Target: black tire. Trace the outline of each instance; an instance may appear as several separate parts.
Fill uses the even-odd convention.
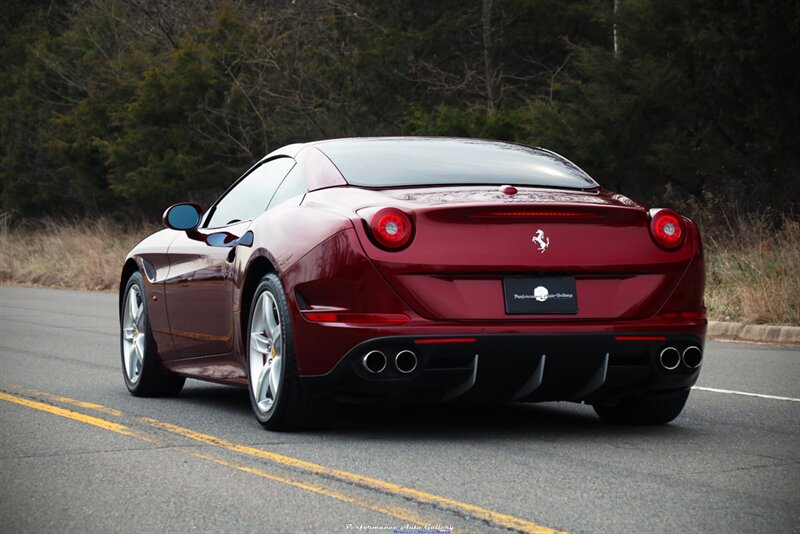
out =
[[[639,397],[632,397],[624,398],[615,403],[606,402],[593,404],[593,408],[600,418],[609,423],[621,425],[660,425],[668,423],[675,419],[682,412],[691,390],[687,389],[679,392],[651,398]]]
[[[143,283],[141,274],[136,272],[128,279],[123,296],[120,314],[120,346],[123,377],[128,390],[132,395],[140,397],[162,397],[176,395],[182,390],[186,378],[165,372],[161,367],[150,325]],[[140,343],[134,351],[133,346],[138,342],[126,340],[126,320],[131,317],[129,307],[131,298],[135,298],[141,310],[138,320],[133,321],[136,325],[134,334]],[[139,365],[134,365],[135,371],[129,371],[126,359],[126,348],[137,353],[141,351],[141,361]],[[131,357],[129,352],[129,362]]]
[[[314,397],[306,391],[299,376],[296,360],[293,333],[287,300],[279,277],[273,273],[268,273],[262,279],[254,292],[247,324],[245,352],[249,396],[254,414],[264,428],[274,431],[304,430],[322,425],[326,410],[321,400]],[[253,343],[252,334],[260,329],[259,319],[254,323],[255,313],[263,313],[267,304],[277,315],[280,331],[272,344],[272,336],[267,341],[270,349],[266,355],[262,345],[259,351],[258,342]],[[257,402],[256,383],[260,378],[252,376],[256,370],[267,366],[278,353],[273,347],[280,344],[279,356],[281,360],[278,372],[278,386],[275,393],[270,397],[271,390],[265,393],[265,398]],[[263,364],[259,364],[259,358],[263,358]]]

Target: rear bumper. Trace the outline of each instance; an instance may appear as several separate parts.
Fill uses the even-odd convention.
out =
[[[326,375],[302,377],[306,387],[317,395],[332,396],[344,401],[367,402],[394,400],[405,402],[445,401],[454,399],[502,401],[548,401],[563,400],[592,402],[629,396],[648,396],[689,388],[696,382],[701,367],[691,368],[681,361],[675,369],[668,369],[660,363],[659,356],[666,347],[674,347],[681,354],[690,346],[704,350],[705,324],[700,332],[624,332],[545,334],[490,334],[462,332],[455,336],[387,336],[370,339],[357,345]],[[387,357],[387,367],[379,373],[369,372],[362,363],[363,356],[371,351],[379,351]],[[400,351],[412,351],[416,356],[416,367],[409,373],[400,372],[393,361]]]

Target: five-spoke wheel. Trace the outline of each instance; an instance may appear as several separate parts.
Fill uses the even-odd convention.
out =
[[[123,367],[131,384],[136,384],[140,377],[144,359],[145,341],[145,331],[143,323],[144,313],[144,300],[138,285],[132,284],[128,290],[122,311],[122,347]]]
[[[138,396],[166,396],[178,394],[185,383],[185,378],[165,372],[161,367],[156,348],[150,329],[143,281],[140,273],[136,272],[128,278],[120,311],[120,339],[123,376],[127,387],[132,394]]]
[[[261,293],[256,302],[253,315],[251,319],[249,357],[249,368],[250,376],[257,378],[251,381],[251,386],[257,407],[264,412],[269,412],[273,406],[281,387],[282,375],[282,360],[283,346],[281,320],[275,296],[268,289]]]
[[[318,401],[306,391],[298,373],[294,350],[294,342],[287,300],[279,277],[273,273],[268,273],[262,278],[253,295],[247,331],[247,365],[250,399],[256,417],[263,426],[271,430],[287,430],[305,428],[319,423],[323,410]]]

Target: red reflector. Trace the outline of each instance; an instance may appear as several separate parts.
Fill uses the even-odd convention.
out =
[[[312,322],[330,322],[354,324],[404,324],[410,322],[410,318],[403,314],[356,313],[309,312],[302,312],[304,318]]]
[[[707,311],[704,310],[699,312],[681,312],[680,317],[684,319],[698,319],[707,317]]]
[[[333,313],[303,313],[303,317],[308,320],[314,322],[337,322],[338,318],[337,314]]]
[[[668,319],[702,319],[707,317],[707,313],[704,309],[703,311],[693,312],[666,312],[661,314],[661,318]]]
[[[476,338],[423,338],[421,339],[417,339],[413,342],[416,344],[441,344],[464,343],[472,343],[476,342]]]
[[[615,341],[665,341],[667,337],[663,336],[615,336]]]

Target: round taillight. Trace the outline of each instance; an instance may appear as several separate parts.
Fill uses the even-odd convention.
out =
[[[378,244],[387,249],[394,250],[402,248],[408,244],[412,236],[413,229],[411,220],[408,215],[397,209],[391,208],[384,208],[375,213],[372,217],[370,223],[370,228],[374,237]]]
[[[650,232],[653,238],[656,243],[663,248],[670,250],[674,250],[680,247],[684,242],[686,230],[682,217],[677,213],[671,210],[665,209],[651,210]]]

